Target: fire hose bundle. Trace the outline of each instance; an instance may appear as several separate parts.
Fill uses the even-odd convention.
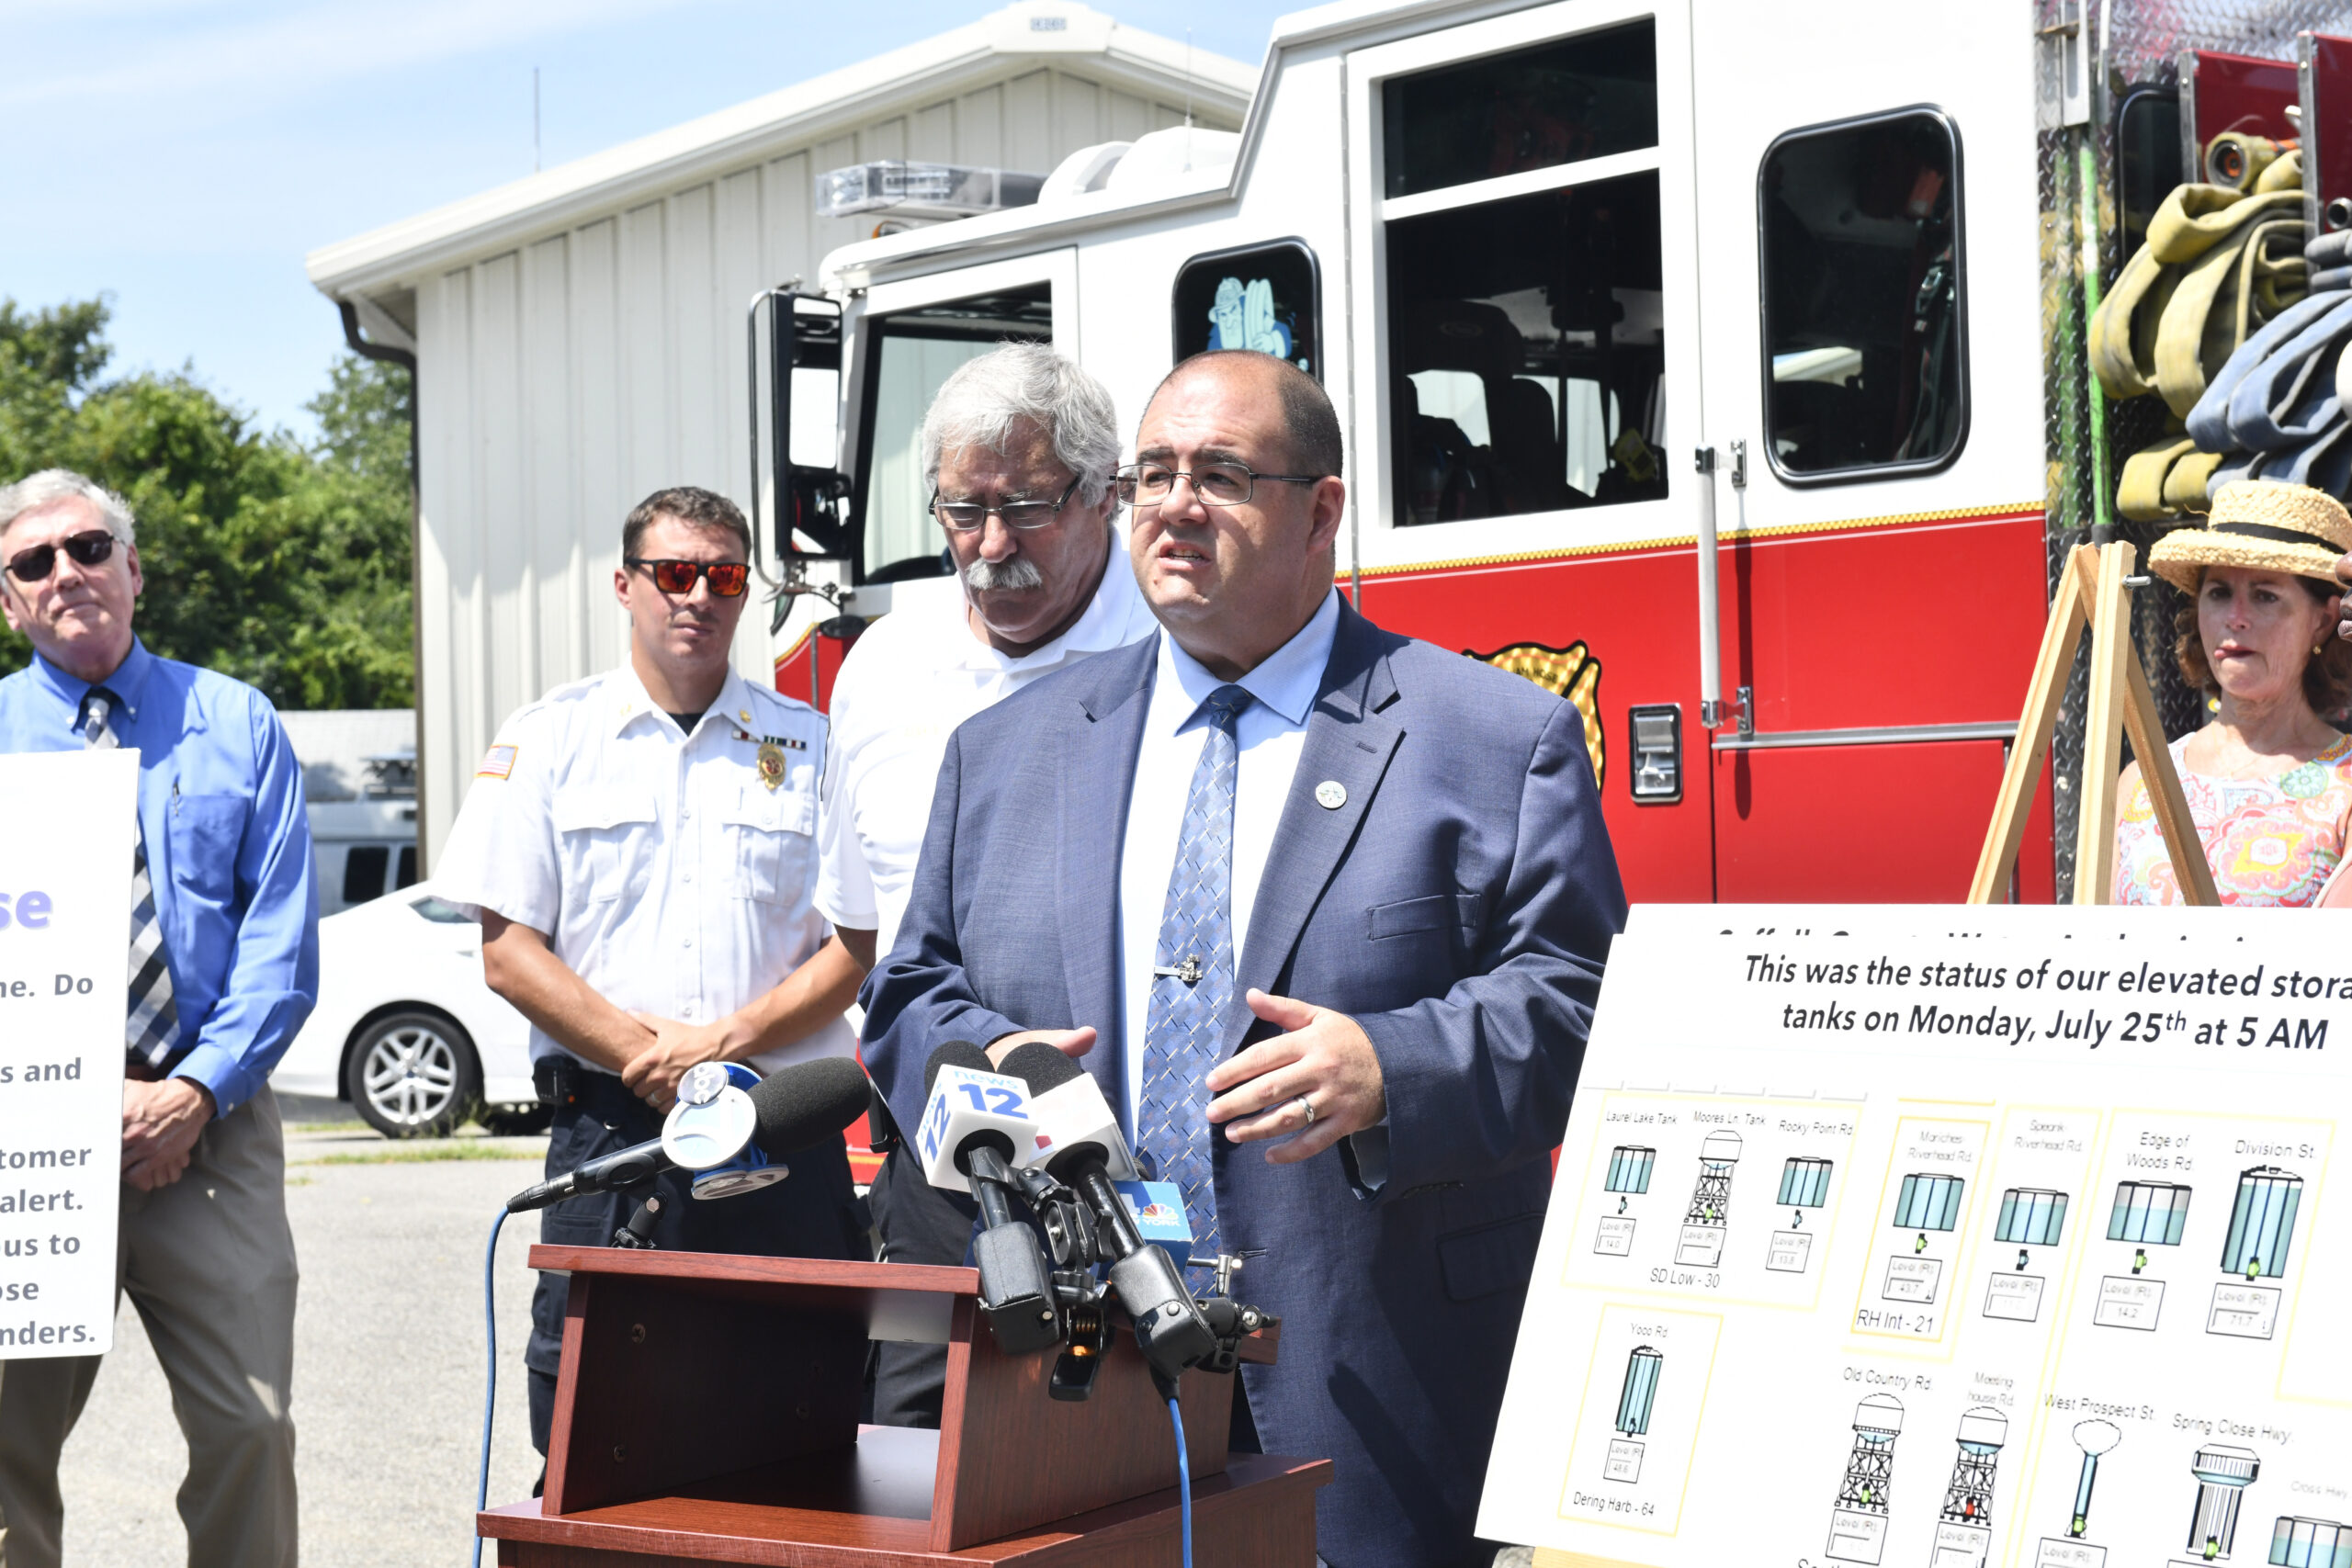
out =
[[[2315,316],[2308,312],[2314,280],[2352,285],[2352,260],[2338,246],[2331,260],[2305,256],[2301,152],[2259,138],[2224,135],[2210,147],[2206,164],[2212,182],[2175,186],[2150,221],[2146,242],[2130,260],[2089,324],[2091,367],[2109,398],[2120,400],[2155,392],[2173,415],[2167,434],[2127,460],[2119,488],[2118,511],[2141,521],[2172,520],[2206,510],[2209,490],[2225,479],[2295,466],[2277,459],[2281,447],[2309,446],[2316,410],[2297,405],[2280,412],[2301,434],[2290,443],[2251,422],[2244,432],[2203,415],[2247,384],[2249,368]],[[2326,466],[2322,454],[2298,471]]]

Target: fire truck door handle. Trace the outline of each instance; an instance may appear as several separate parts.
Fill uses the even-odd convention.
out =
[[[1719,637],[1718,554],[1714,479],[1718,457],[1713,446],[1699,446],[1695,452],[1694,468],[1700,479],[1697,534],[1698,611],[1700,651],[1700,726],[1710,733],[1724,723],[1725,716],[1722,699]]]

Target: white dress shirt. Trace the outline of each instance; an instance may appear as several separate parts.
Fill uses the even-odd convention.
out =
[[[826,750],[825,720],[810,707],[733,674],[689,734],[655,705],[628,666],[558,689],[509,717],[473,780],[435,875],[442,897],[547,933],[555,955],[614,1006],[700,1024],[720,1019],[772,989],[821,946],[828,931],[813,902],[817,788]],[[838,1017],[809,1035],[753,1058],[762,1070],[854,1050],[852,1030]],[[571,1053],[534,1026],[529,1036],[532,1059]],[[758,763],[770,744],[784,764],[771,789]]]
[[[1079,620],[1060,637],[1017,659],[1001,654],[971,632],[960,581],[951,578],[899,583],[893,589],[893,609],[862,634],[839,671],[831,702],[831,748],[821,786],[817,907],[834,925],[876,931],[877,956],[890,953],[905,911],[948,737],[957,726],[1024,685],[1091,655],[1126,645],[1156,632],[1158,626],[1136,585],[1124,538],[1114,527],[1102,580]]]
[[[1163,634],[1131,793],[1121,870],[1120,908],[1125,1061],[1130,1126],[1136,1125],[1145,1067],[1145,1035],[1152,970],[1190,788],[1209,727],[1196,713],[1202,701],[1225,682]],[[1236,720],[1237,768],[1230,893],[1233,958],[1237,967],[1245,950],[1255,898],[1303,750],[1308,716],[1320,690],[1338,626],[1339,597],[1335,590],[1298,634],[1237,682],[1255,699]],[[1237,981],[1235,1005],[1245,1005]]]

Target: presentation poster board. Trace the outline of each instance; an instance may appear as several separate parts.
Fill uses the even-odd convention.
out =
[[[1549,1209],[1479,1516],[1482,1537],[1539,1547],[1538,1562],[1688,1568],[2130,1568],[2228,1563],[2340,1568],[2352,1562],[2352,1208],[2331,1189],[2352,1103],[2352,921],[2309,911],[1642,907],[1612,953]]]
[[[0,1359],[95,1354],[111,1347],[119,1205],[127,979],[138,769],[135,751],[0,755]]]

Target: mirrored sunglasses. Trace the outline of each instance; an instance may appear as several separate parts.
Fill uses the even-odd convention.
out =
[[[630,558],[625,565],[648,570],[657,588],[667,594],[683,595],[691,593],[698,578],[707,578],[713,594],[731,599],[745,592],[751,569],[747,563],[705,562],[680,559]]]

